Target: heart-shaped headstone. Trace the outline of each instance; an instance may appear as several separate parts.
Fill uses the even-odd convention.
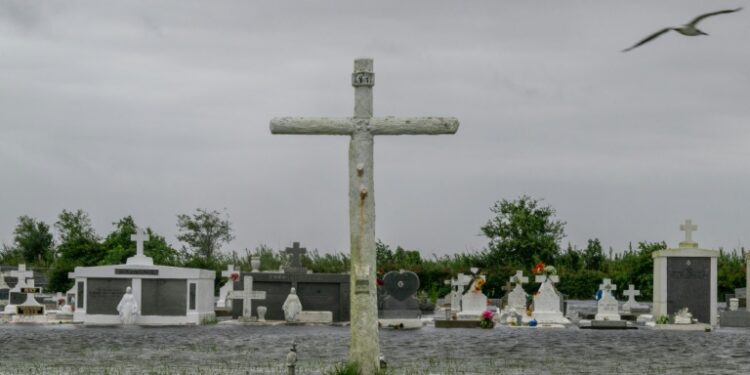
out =
[[[388,294],[399,301],[403,301],[412,296],[416,293],[419,287],[419,277],[414,272],[401,270],[403,271],[389,271],[384,277],[384,286]]]

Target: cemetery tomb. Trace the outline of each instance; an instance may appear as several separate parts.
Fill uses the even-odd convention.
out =
[[[682,309],[687,308],[694,318],[701,322],[712,326],[717,324],[717,265],[718,251],[698,248],[698,243],[692,240],[692,232],[698,229],[689,219],[680,228],[685,234],[685,240],[680,243],[678,248],[658,251],[653,253],[654,263],[653,298],[653,316],[658,319],[662,315],[673,316]]]
[[[73,320],[86,324],[102,324],[106,325],[121,324],[119,313],[117,307],[128,287],[132,287],[132,293],[138,309],[135,325],[166,325],[199,324],[204,320],[214,318],[214,284],[215,272],[207,270],[154,265],[152,259],[143,254],[143,242],[149,238],[139,229],[137,234],[131,237],[137,244],[137,254],[127,260],[127,264],[89,267],[77,267],[68,276],[75,281],[74,287],[68,292],[75,303]]]
[[[528,295],[523,288],[522,285],[528,282],[528,277],[523,276],[523,272],[521,270],[517,270],[516,274],[510,278],[509,282],[515,285],[510,291],[507,296],[507,305],[501,313],[500,323],[505,323],[510,319],[515,319],[520,316],[521,323],[527,323],[531,319],[527,314],[527,297]]]
[[[383,299],[382,308],[379,312],[379,319],[381,326],[385,327],[404,328],[421,328],[421,313],[418,300],[415,296],[419,288],[419,278],[415,272],[401,270],[399,271],[390,271],[383,278],[385,294]]]
[[[534,308],[532,318],[540,324],[570,324],[569,320],[563,316],[561,309],[561,299],[557,291],[554,287],[554,283],[560,282],[558,275],[537,275],[535,278],[536,283],[541,283],[540,289],[534,297]]]
[[[299,243],[295,242],[291,248],[287,248],[286,252],[290,254],[291,262],[284,268],[284,272],[243,272],[233,286],[233,291],[245,291],[245,278],[252,277],[252,285],[253,291],[264,292],[266,297],[262,300],[262,305],[266,307],[266,320],[285,321],[282,306],[293,286],[306,311],[330,311],[334,322],[349,321],[350,279],[349,274],[319,274],[311,273],[301,265],[300,256],[305,252],[304,248],[299,247]],[[232,317],[236,319],[244,315],[244,305],[242,299],[233,299],[231,308]],[[250,309],[252,319],[257,318],[257,309]]]
[[[738,290],[735,291],[735,296],[728,301],[729,305],[726,311],[722,311],[720,318],[720,325],[723,327],[750,327],[750,306],[746,303],[746,299],[750,294],[750,290],[747,286],[750,282],[750,252],[745,254],[746,266],[746,288]],[[742,304],[742,299],[745,299],[745,305]]]
[[[474,280],[467,291],[463,295],[461,299],[461,304],[462,308],[461,312],[457,314],[458,320],[479,320],[483,312],[487,310],[487,298],[481,289],[486,281],[486,277],[484,275],[475,276]]]

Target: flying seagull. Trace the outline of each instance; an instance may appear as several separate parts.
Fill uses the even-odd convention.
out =
[[[700,15],[696,17],[689,23],[678,27],[668,27],[660,30],[650,35],[629,48],[622,50],[622,52],[626,52],[638,47],[672,30],[686,36],[709,35],[695,27],[702,20],[709,17],[721,14],[737,12],[744,8],[740,8],[716,11]]]

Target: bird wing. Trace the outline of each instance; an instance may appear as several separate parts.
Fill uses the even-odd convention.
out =
[[[673,29],[674,28],[668,27],[667,27],[656,32],[643,39],[634,45],[630,47],[623,50],[622,51],[622,52],[626,52],[631,50],[644,44],[652,40]]]
[[[721,14],[731,13],[739,11],[743,9],[741,6],[740,8],[724,10],[712,12],[700,15],[694,18],[688,25],[693,26],[693,27],[697,25],[697,23],[706,18],[709,17]]]

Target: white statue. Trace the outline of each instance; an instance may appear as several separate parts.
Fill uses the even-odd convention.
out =
[[[283,309],[286,321],[291,322],[296,321],[298,315],[302,310],[302,306],[298,296],[296,294],[296,289],[291,287],[290,293],[286,299],[282,307]]]
[[[127,287],[126,292],[123,296],[117,307],[119,314],[120,319],[123,324],[134,324],[136,320],[138,312],[138,305],[132,293],[131,287]]]

